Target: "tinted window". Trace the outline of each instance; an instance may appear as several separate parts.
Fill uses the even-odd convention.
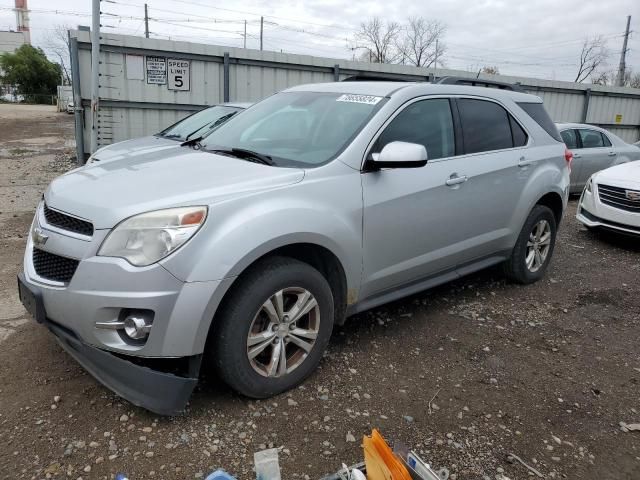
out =
[[[544,108],[543,103],[519,103],[517,104],[553,138],[558,141],[563,141],[557,130],[556,126],[553,122]]]
[[[528,137],[526,133],[516,120],[509,114],[509,121],[510,119],[513,141],[513,145],[516,147],[525,146],[527,142]]]
[[[445,99],[434,99],[415,102],[410,105],[394,118],[379,137],[373,151],[380,152],[385,145],[394,141],[401,141],[421,144],[426,147],[429,160],[453,156],[455,151],[454,129],[449,101]]]
[[[464,150],[466,154],[501,149],[512,148],[513,144],[510,122],[508,114],[504,108],[493,102],[471,99],[458,99],[458,105],[462,126],[464,142]]]
[[[604,143],[603,138],[600,132],[592,130],[581,129],[578,130],[582,144],[582,148],[596,148],[603,147]]]
[[[578,145],[576,131],[572,129],[568,130],[565,130],[560,133],[563,140],[567,148],[572,149],[577,149]]]
[[[601,133],[601,134],[603,138],[603,142],[606,147],[612,146],[611,142],[607,136],[603,133]]]

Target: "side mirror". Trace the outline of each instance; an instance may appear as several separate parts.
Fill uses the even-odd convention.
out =
[[[399,141],[395,141],[386,145],[379,154],[373,154],[371,163],[376,169],[383,168],[418,168],[427,164],[428,157],[426,148],[420,144]]]

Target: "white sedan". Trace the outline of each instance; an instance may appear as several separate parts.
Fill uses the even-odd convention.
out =
[[[599,228],[622,233],[640,235],[640,161],[635,161],[614,166],[596,173],[588,181],[581,196],[577,216],[579,221],[589,228]]]

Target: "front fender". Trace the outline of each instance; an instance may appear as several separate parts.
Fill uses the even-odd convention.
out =
[[[345,272],[348,289],[359,289],[362,266],[361,250],[362,240],[362,198],[359,172],[349,169],[348,175],[304,179],[301,183],[226,201],[212,206],[205,226],[185,247],[161,263],[176,277],[187,282],[220,280],[240,275],[249,265],[262,256],[278,248],[297,243],[312,243],[328,249],[339,259]]]

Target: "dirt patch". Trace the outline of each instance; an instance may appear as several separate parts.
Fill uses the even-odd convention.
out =
[[[527,469],[507,456],[514,454],[549,478],[596,479],[640,479],[640,432],[623,432],[619,424],[640,422],[640,359],[637,342],[640,325],[640,249],[637,241],[588,233],[575,221],[575,200],[566,213],[551,268],[543,281],[526,287],[506,283],[496,270],[490,270],[357,316],[336,331],[319,370],[300,388],[270,400],[252,401],[236,396],[212,377],[200,384],[184,417],[160,418],[123,401],[99,385],[59,348],[51,335],[22,314],[15,293],[15,275],[21,267],[25,238],[38,194],[58,171],[49,162],[69,156],[66,141],[32,162],[15,163],[9,158],[0,158],[3,165],[12,165],[0,188],[0,265],[0,285],[5,297],[0,308],[0,380],[0,478],[112,478],[117,471],[126,471],[132,478],[195,479],[220,466],[244,479],[255,478],[251,468],[253,451],[268,447],[281,447],[283,479],[315,478],[363,458],[359,438],[376,426],[387,437],[410,445],[437,467],[446,466],[456,479],[529,478]],[[52,135],[72,138],[71,117],[57,116],[53,123],[47,113],[11,130],[0,120],[0,132],[27,139],[62,128]],[[35,187],[23,194],[11,181],[27,183],[33,175]]]

